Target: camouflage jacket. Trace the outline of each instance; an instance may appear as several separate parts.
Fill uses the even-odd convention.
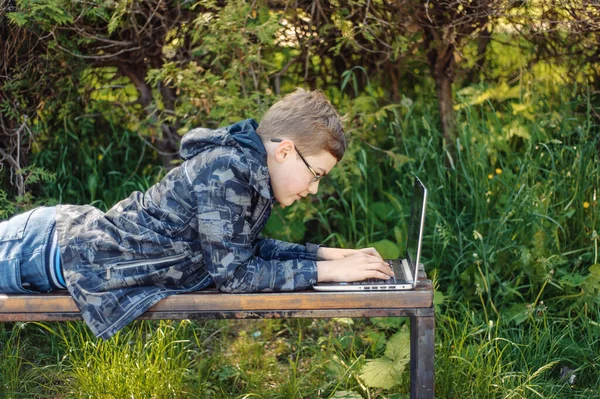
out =
[[[192,130],[182,137],[180,154],[185,162],[172,170],[160,181],[145,192],[135,192],[105,213],[91,206],[58,205],[57,210],[57,230],[66,284],[87,324],[96,336],[109,338],[159,300],[169,295],[199,290],[214,284],[222,291],[232,292],[297,290],[309,287],[316,282],[316,244],[299,245],[261,237],[260,233],[269,218],[274,200],[267,165],[265,148],[255,131],[257,123],[250,119],[227,127],[214,130],[200,128]]]

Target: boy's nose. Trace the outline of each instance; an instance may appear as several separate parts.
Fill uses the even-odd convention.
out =
[[[316,182],[311,182],[308,189],[309,193],[313,194],[313,195],[317,193],[318,192],[319,182],[320,181],[314,181]]]

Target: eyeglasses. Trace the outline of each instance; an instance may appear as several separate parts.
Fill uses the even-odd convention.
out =
[[[321,175],[316,173],[315,171],[309,164],[296,146],[294,144],[294,147],[296,151],[302,160],[313,175],[314,176],[312,180],[311,179],[311,183],[316,182],[323,178],[326,175]],[[283,139],[280,139],[275,138],[271,139],[271,142],[274,142],[279,143],[283,141]]]

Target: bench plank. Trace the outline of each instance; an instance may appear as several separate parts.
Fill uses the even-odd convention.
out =
[[[368,316],[370,310],[420,308],[431,308],[432,302],[431,282],[427,280],[411,291],[349,292],[336,293],[332,292],[303,291],[286,293],[245,293],[231,294],[210,290],[171,296],[162,300],[149,309],[147,313],[163,313],[167,316],[169,313],[234,312],[305,311],[321,311],[321,317],[332,317],[337,312],[343,310],[362,310]],[[74,313],[78,315],[79,311],[69,293],[65,291],[57,291],[47,294],[14,295],[0,294],[0,321],[11,321],[20,315],[25,318],[34,314],[65,314]],[[43,320],[50,320],[46,316]]]

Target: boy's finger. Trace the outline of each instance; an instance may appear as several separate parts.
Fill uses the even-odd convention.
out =
[[[378,257],[379,259],[383,259],[382,257],[376,249],[371,247],[372,248],[368,248],[364,249],[364,253],[365,252],[371,255]]]
[[[392,264],[387,264],[387,268],[388,266],[389,270],[391,273],[390,275],[395,277],[395,274],[392,266],[390,265]]]
[[[381,263],[375,268],[371,270],[373,270],[379,272],[377,273],[382,273],[388,276],[388,277],[392,277],[396,276],[393,270],[389,264],[385,263]]]
[[[391,278],[391,276],[387,274],[383,273],[379,271],[374,271],[373,275],[372,273],[372,278],[376,278],[384,280],[387,280]]]

